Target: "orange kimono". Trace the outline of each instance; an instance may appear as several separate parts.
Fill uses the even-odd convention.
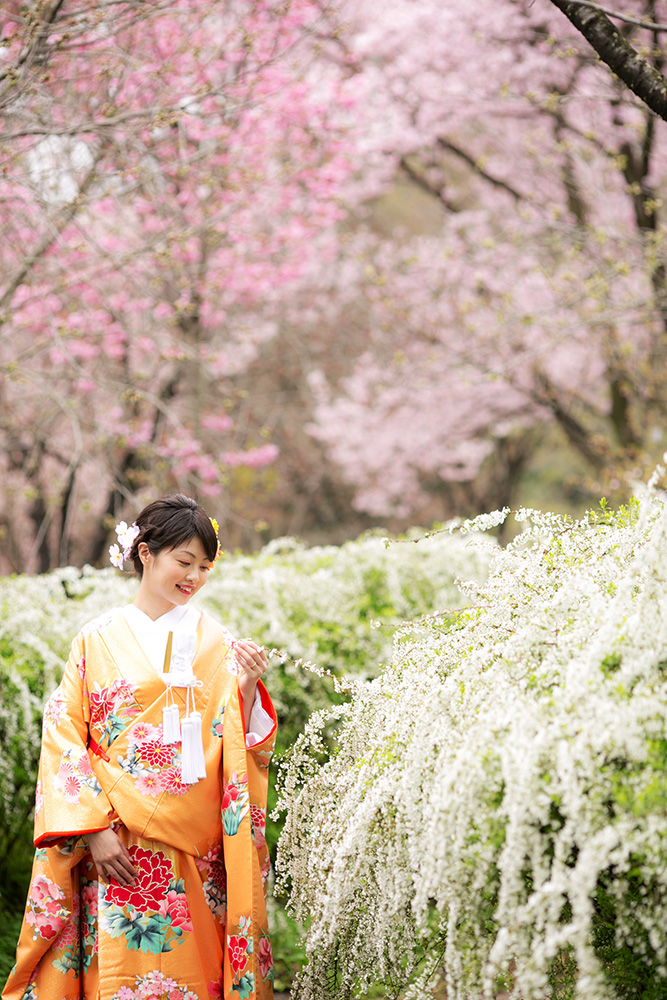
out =
[[[195,698],[201,713],[206,776],[193,785],[181,782],[180,744],[163,742],[164,681],[149,663],[120,608],[88,626],[76,638],[60,685],[46,706],[35,816],[36,854],[16,962],[2,995],[5,1000],[264,1000],[272,998],[272,958],[263,888],[270,867],[265,832],[269,761],[275,740],[275,713],[267,691],[260,682],[261,703],[274,725],[264,740],[248,749],[230,635],[206,613],[199,620],[193,671],[202,684]],[[130,887],[99,880],[88,847],[85,834],[110,827],[115,829],[128,848],[139,875]],[[186,689],[172,688],[177,705],[185,706]]]

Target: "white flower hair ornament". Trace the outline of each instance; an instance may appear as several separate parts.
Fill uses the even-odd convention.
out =
[[[110,546],[109,551],[110,560],[113,566],[122,569],[125,561],[129,559],[133,544],[141,529],[134,523],[129,527],[125,521],[121,521],[116,525],[115,532],[119,543]]]

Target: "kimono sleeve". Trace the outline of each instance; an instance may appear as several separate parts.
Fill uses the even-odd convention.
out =
[[[268,763],[274,748],[277,730],[277,719],[276,712],[269,694],[263,683],[259,681],[250,720],[249,732],[245,733],[247,749],[256,754],[263,755]],[[243,698],[239,689],[239,699],[242,717],[244,716]]]
[[[45,706],[35,813],[35,846],[52,840],[99,831],[108,828],[113,809],[92,768],[88,750],[90,709],[86,678],[85,639],[81,633],[73,642],[61,682]]]

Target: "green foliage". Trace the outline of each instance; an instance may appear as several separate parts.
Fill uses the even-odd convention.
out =
[[[4,638],[0,643],[0,859],[0,906],[15,906],[22,902],[25,892],[25,883],[32,861],[32,838],[29,834],[34,801],[35,777],[39,758],[41,711],[41,700],[39,696],[41,665],[38,656],[32,662],[25,648],[19,645],[14,651]]]
[[[268,905],[269,922],[271,930],[272,950],[274,962],[274,988],[278,993],[289,989],[293,979],[305,961],[304,927],[281,906],[273,896],[269,896]]]
[[[22,919],[22,911],[8,910],[2,909],[0,913],[0,983],[4,983],[14,965],[16,941],[20,930]]]
[[[608,871],[599,879],[595,895],[596,919],[594,923],[593,944],[603,967],[606,980],[613,987],[617,1000],[664,1000],[666,992],[664,970],[651,944],[646,908],[657,902],[659,896],[664,894],[657,879],[644,880],[641,876],[642,861],[633,874],[629,873],[620,883],[613,870]],[[626,913],[621,918],[620,909]]]

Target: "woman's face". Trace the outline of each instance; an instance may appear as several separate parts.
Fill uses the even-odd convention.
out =
[[[173,549],[163,549],[155,556],[148,552],[143,559],[142,589],[150,594],[153,599],[173,605],[183,606],[206,582],[210,563],[200,539],[195,537]]]

